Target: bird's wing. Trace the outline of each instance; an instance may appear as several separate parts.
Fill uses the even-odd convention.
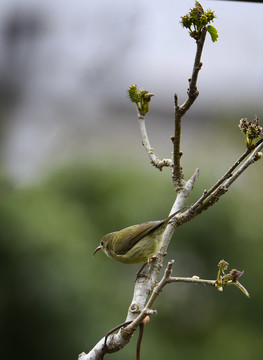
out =
[[[134,225],[123,229],[115,233],[119,237],[123,237],[123,241],[114,241],[115,243],[114,249],[116,254],[119,255],[123,255],[127,253],[133,246],[145,236],[163,224],[165,220],[162,220],[158,221],[153,221],[138,225]]]

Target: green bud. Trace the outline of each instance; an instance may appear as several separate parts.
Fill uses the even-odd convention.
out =
[[[215,15],[213,11],[209,10],[206,13],[202,6],[197,0],[195,3],[195,7],[191,9],[189,13],[181,17],[181,22],[183,26],[184,27],[188,29],[189,31],[190,36],[197,40],[200,38],[203,28],[206,27],[211,36],[213,42],[217,40],[218,36],[216,28],[209,26],[210,27],[206,26],[215,19]]]
[[[137,89],[137,85],[131,85],[129,89],[128,90],[128,94],[131,101],[137,103],[140,101],[140,95]]]
[[[215,287],[220,291],[223,291],[223,287],[229,285],[234,285],[238,288],[248,297],[249,297],[249,293],[248,292],[243,285],[239,283],[239,278],[243,275],[244,271],[240,271],[236,269],[232,269],[227,275],[223,273],[227,270],[229,264],[224,260],[221,260],[218,265],[219,269],[217,276],[217,279],[215,283]],[[224,274],[223,277],[221,274]]]
[[[145,116],[146,114],[149,110],[149,103],[151,99],[152,95],[153,97],[155,95],[153,93],[149,93],[149,91],[142,89],[138,91],[137,86],[138,85],[131,85],[129,89],[128,90],[128,95],[131,101],[135,103],[139,112],[140,116]]]
[[[262,127],[260,126],[258,116],[257,118],[256,114],[254,120],[250,121],[249,122],[247,118],[243,118],[240,120],[239,127],[242,133],[244,133],[247,149],[252,150],[255,146],[255,145],[260,138],[262,134]]]
[[[226,271],[229,265],[227,261],[226,263],[226,261],[222,259],[218,264],[218,267],[220,271],[224,273],[224,271]]]

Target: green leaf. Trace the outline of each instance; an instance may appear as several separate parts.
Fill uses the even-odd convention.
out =
[[[207,28],[207,30],[209,33],[213,42],[217,41],[218,37],[218,33],[216,28],[210,25],[208,25]]]

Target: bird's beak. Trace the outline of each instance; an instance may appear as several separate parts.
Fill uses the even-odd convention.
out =
[[[95,250],[93,254],[93,256],[100,250],[102,250],[102,245],[99,245]]]

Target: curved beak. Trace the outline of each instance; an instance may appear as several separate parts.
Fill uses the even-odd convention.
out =
[[[102,250],[102,245],[99,245],[95,250],[93,254],[93,256],[100,250]]]

